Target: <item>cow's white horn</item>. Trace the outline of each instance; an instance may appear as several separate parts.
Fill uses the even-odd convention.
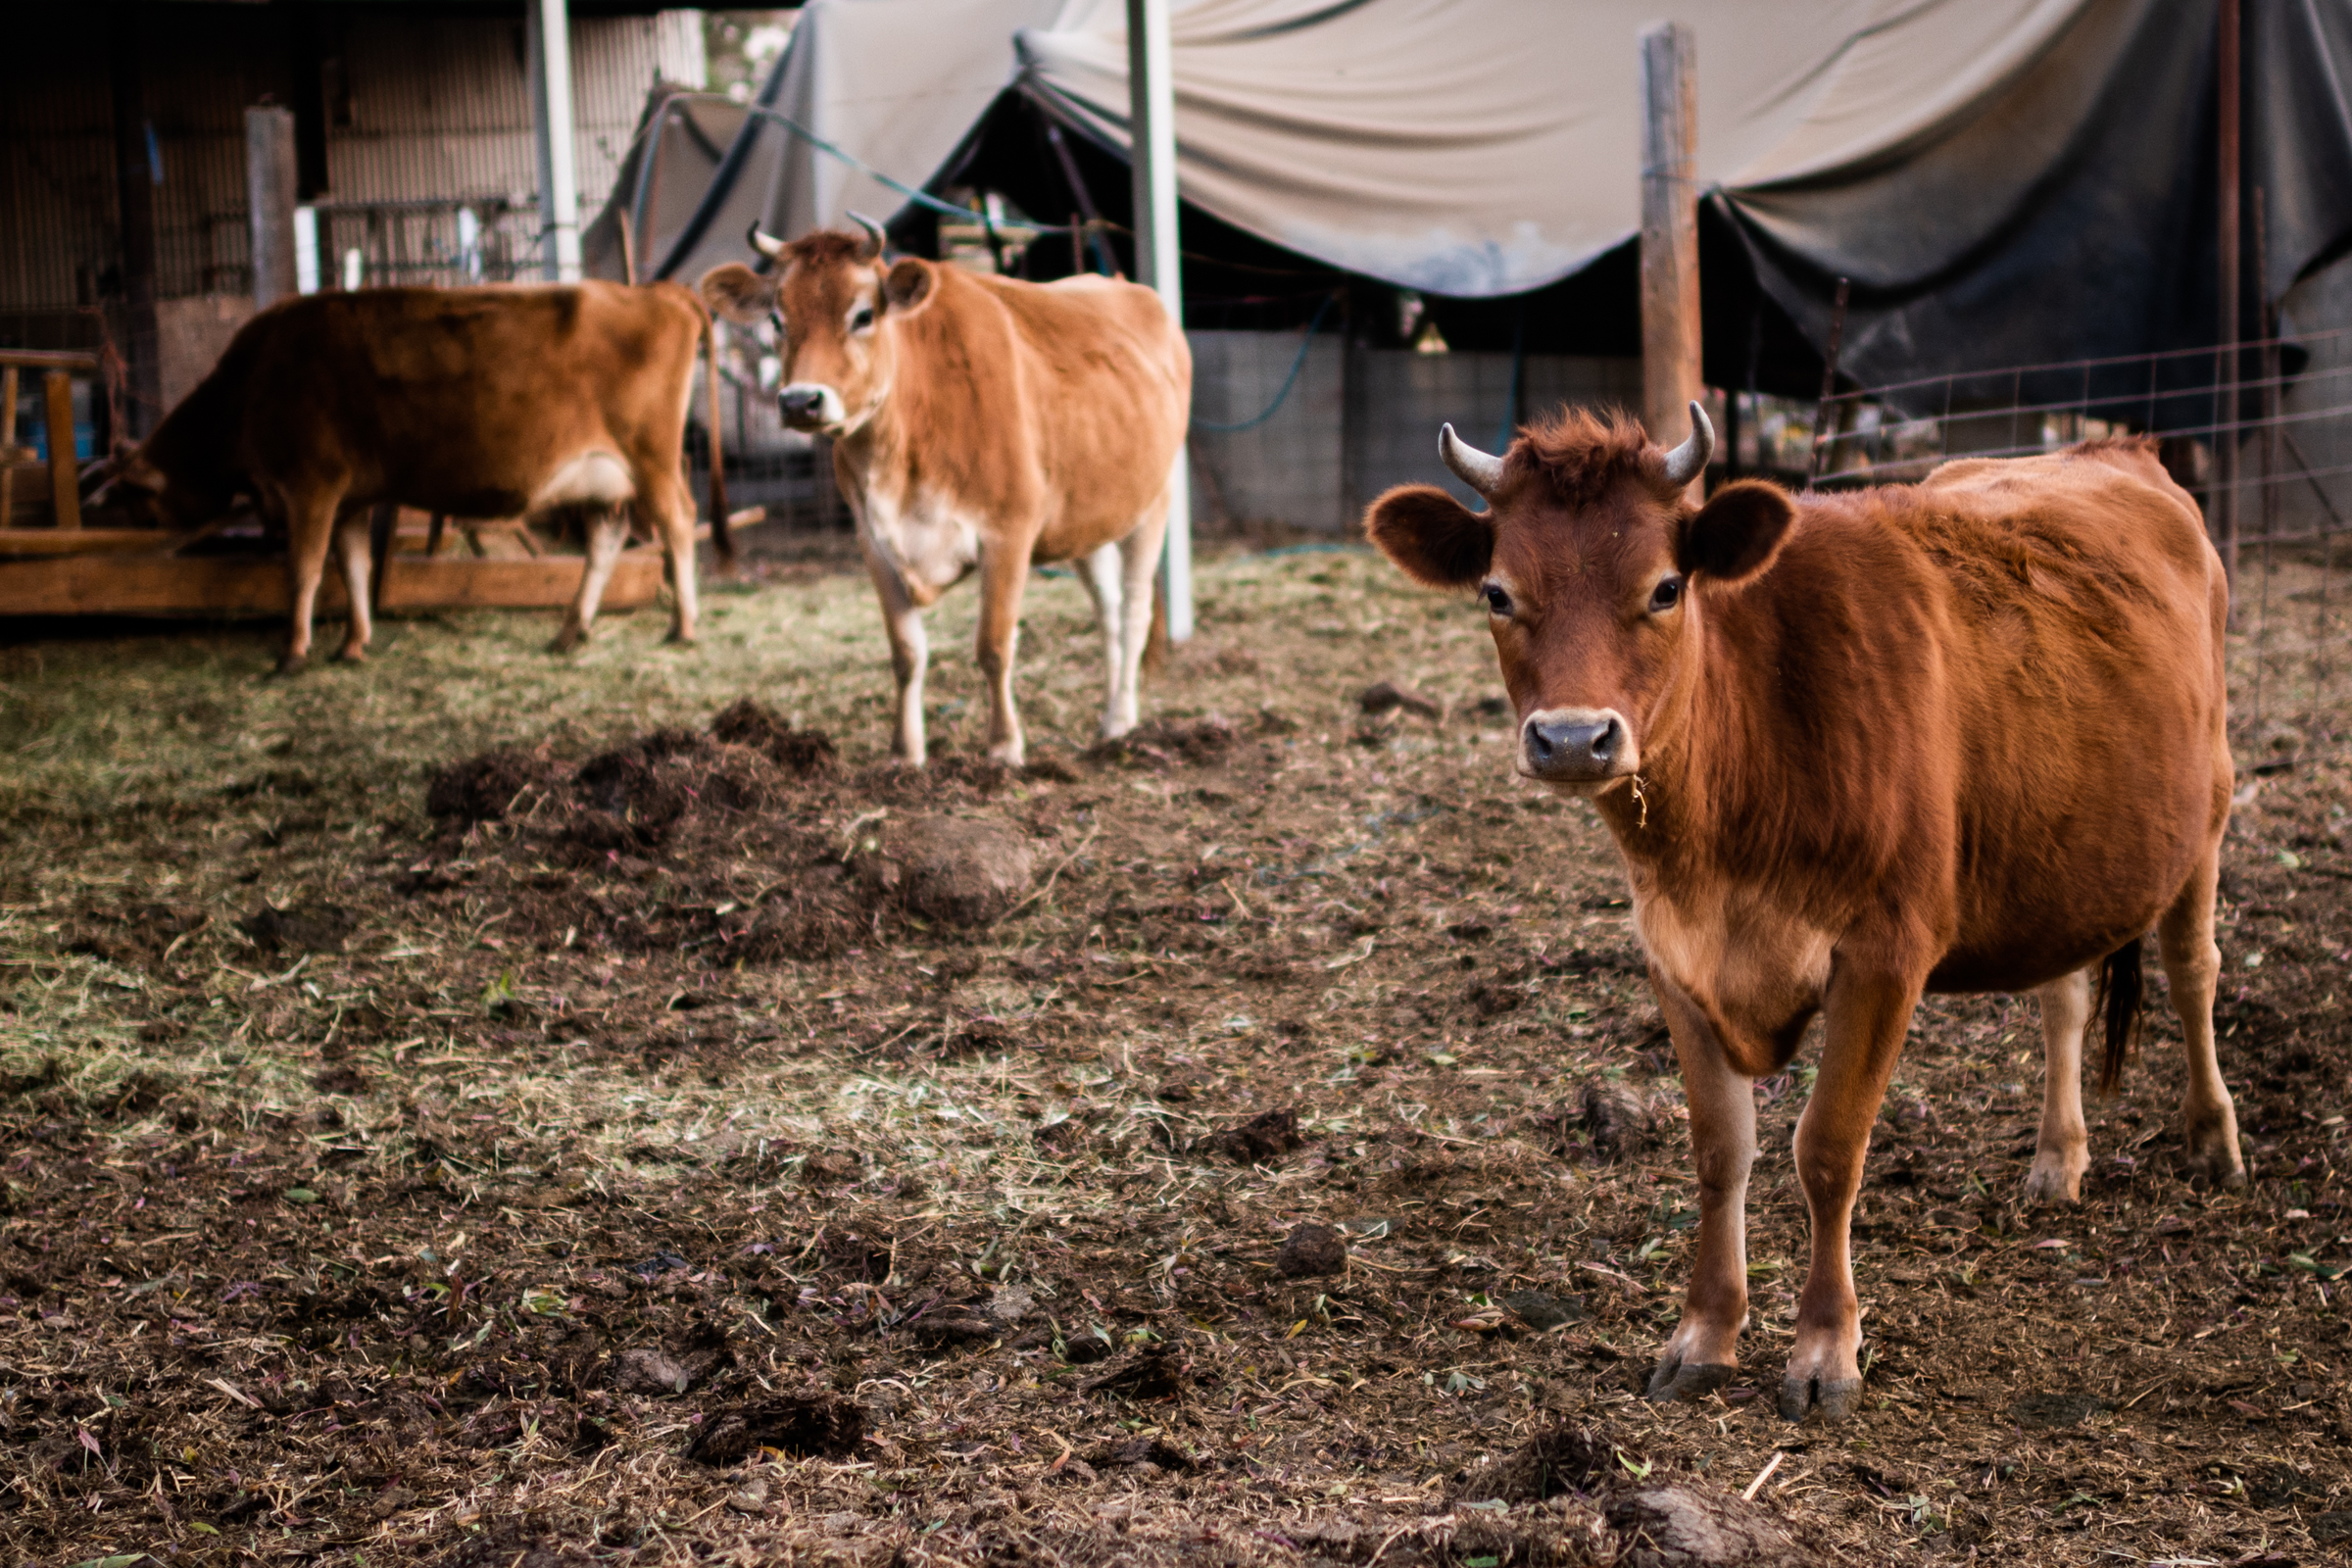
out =
[[[863,215],[853,211],[846,215],[866,232],[867,240],[858,259],[870,262],[880,255],[884,247],[886,237],[882,226],[873,220]]]
[[[1689,406],[1692,431],[1685,442],[1666,455],[1664,471],[1667,482],[1676,489],[1685,487],[1701,474],[1711,461],[1715,444],[1715,432],[1701,406],[1693,400]]]
[[[1490,499],[1500,484],[1503,476],[1503,460],[1475,448],[1460,440],[1449,422],[1442,426],[1440,446],[1442,460],[1452,472],[1481,496]]]
[[[785,249],[785,243],[763,232],[756,221],[748,231],[749,241],[755,250],[770,260],[780,259]]]

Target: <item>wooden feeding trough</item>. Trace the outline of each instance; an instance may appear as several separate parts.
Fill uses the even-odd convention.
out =
[[[292,595],[281,541],[266,537],[259,517],[247,510],[183,532],[84,525],[72,417],[73,377],[97,378],[100,366],[93,354],[0,350],[0,617],[98,615],[234,616],[289,614]],[[466,608],[562,609],[575,597],[585,565],[582,556],[560,553],[518,519],[449,519],[383,506],[371,516],[375,561],[370,589],[379,614]],[[654,603],[663,579],[663,557],[655,545],[635,545],[622,553],[602,601],[605,612],[631,611]],[[17,443],[16,411],[21,375],[43,376],[47,459]],[[320,587],[319,610],[334,614],[346,607],[340,575],[330,567]],[[762,521],[765,512],[755,508],[730,518],[735,527]]]

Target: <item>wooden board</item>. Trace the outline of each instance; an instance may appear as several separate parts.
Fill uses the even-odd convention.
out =
[[[228,615],[284,614],[290,611],[290,590],[283,562],[268,559],[69,556],[56,559],[0,562],[0,615],[150,614]],[[381,609],[387,612],[458,608],[562,609],[575,595],[585,563],[577,556],[507,561],[394,557],[382,588]],[[652,605],[662,579],[662,560],[656,550],[626,551],[616,564],[602,605],[610,612]],[[341,614],[345,604],[340,578],[331,569],[320,585],[318,614]]]
[[[52,527],[0,528],[0,557],[23,556],[43,556],[77,553],[118,554],[129,552],[157,554],[167,551],[187,536],[165,530],[95,528],[61,529]]]

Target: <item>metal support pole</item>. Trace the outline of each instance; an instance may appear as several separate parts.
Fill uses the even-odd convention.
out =
[[[1180,329],[1183,322],[1180,263],[1169,0],[1127,0],[1131,112],[1131,167],[1138,281],[1156,290]],[[1190,638],[1193,628],[1190,479],[1187,454],[1180,446],[1169,476],[1170,513],[1162,564],[1169,638],[1176,643]]]
[[[1701,396],[1700,316],[1694,162],[1696,132],[1695,39],[1689,25],[1662,22],[1641,33],[1642,134],[1642,216],[1640,255],[1644,423],[1652,441],[1672,447],[1689,435],[1688,403]],[[1694,477],[1690,494],[1694,501],[1704,496],[1704,474]]]
[[[299,291],[295,214],[297,202],[297,172],[294,114],[282,107],[251,107],[245,111],[248,195],[251,231],[254,299],[257,309],[264,309]]]
[[[549,281],[577,282],[582,274],[566,0],[527,0],[526,9],[532,97],[540,181],[543,274]]]
[[[2239,358],[2241,293],[2240,270],[2240,0],[2220,0],[2218,21],[2217,82],[2219,167],[2218,258],[2219,269],[2218,407],[2214,444],[2218,543],[2233,595],[2237,572]]]

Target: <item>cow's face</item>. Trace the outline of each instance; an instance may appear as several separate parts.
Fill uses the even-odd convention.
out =
[[[779,414],[789,428],[836,436],[852,433],[879,411],[890,390],[894,368],[891,325],[928,304],[936,283],[931,264],[908,257],[886,268],[879,263],[879,239],[822,230],[784,245],[754,231],[754,243],[780,265],[776,273],[765,278],[740,264],[725,264],[704,276],[703,296],[721,315],[740,323],[770,316],[780,331],[783,383],[778,394]]]
[[[179,481],[148,459],[143,452],[132,452],[92,499],[122,508],[134,527],[178,531],[194,528],[218,516],[230,499]]]
[[[1503,459],[1478,453],[1444,434],[1446,461],[1490,502],[1487,513],[1473,513],[1435,486],[1402,486],[1382,496],[1366,514],[1367,535],[1405,573],[1428,586],[1475,589],[1484,602],[1506,688],[1519,715],[1517,770],[1566,792],[1590,793],[1638,774],[1664,698],[1672,691],[1709,590],[1752,577],[1767,568],[1794,514],[1785,492],[1750,480],[1725,486],[1702,508],[1690,507],[1682,493],[1705,465],[1713,435],[1694,404],[1692,440],[1670,454],[1650,444],[1637,424],[1569,412],[1523,432]]]

